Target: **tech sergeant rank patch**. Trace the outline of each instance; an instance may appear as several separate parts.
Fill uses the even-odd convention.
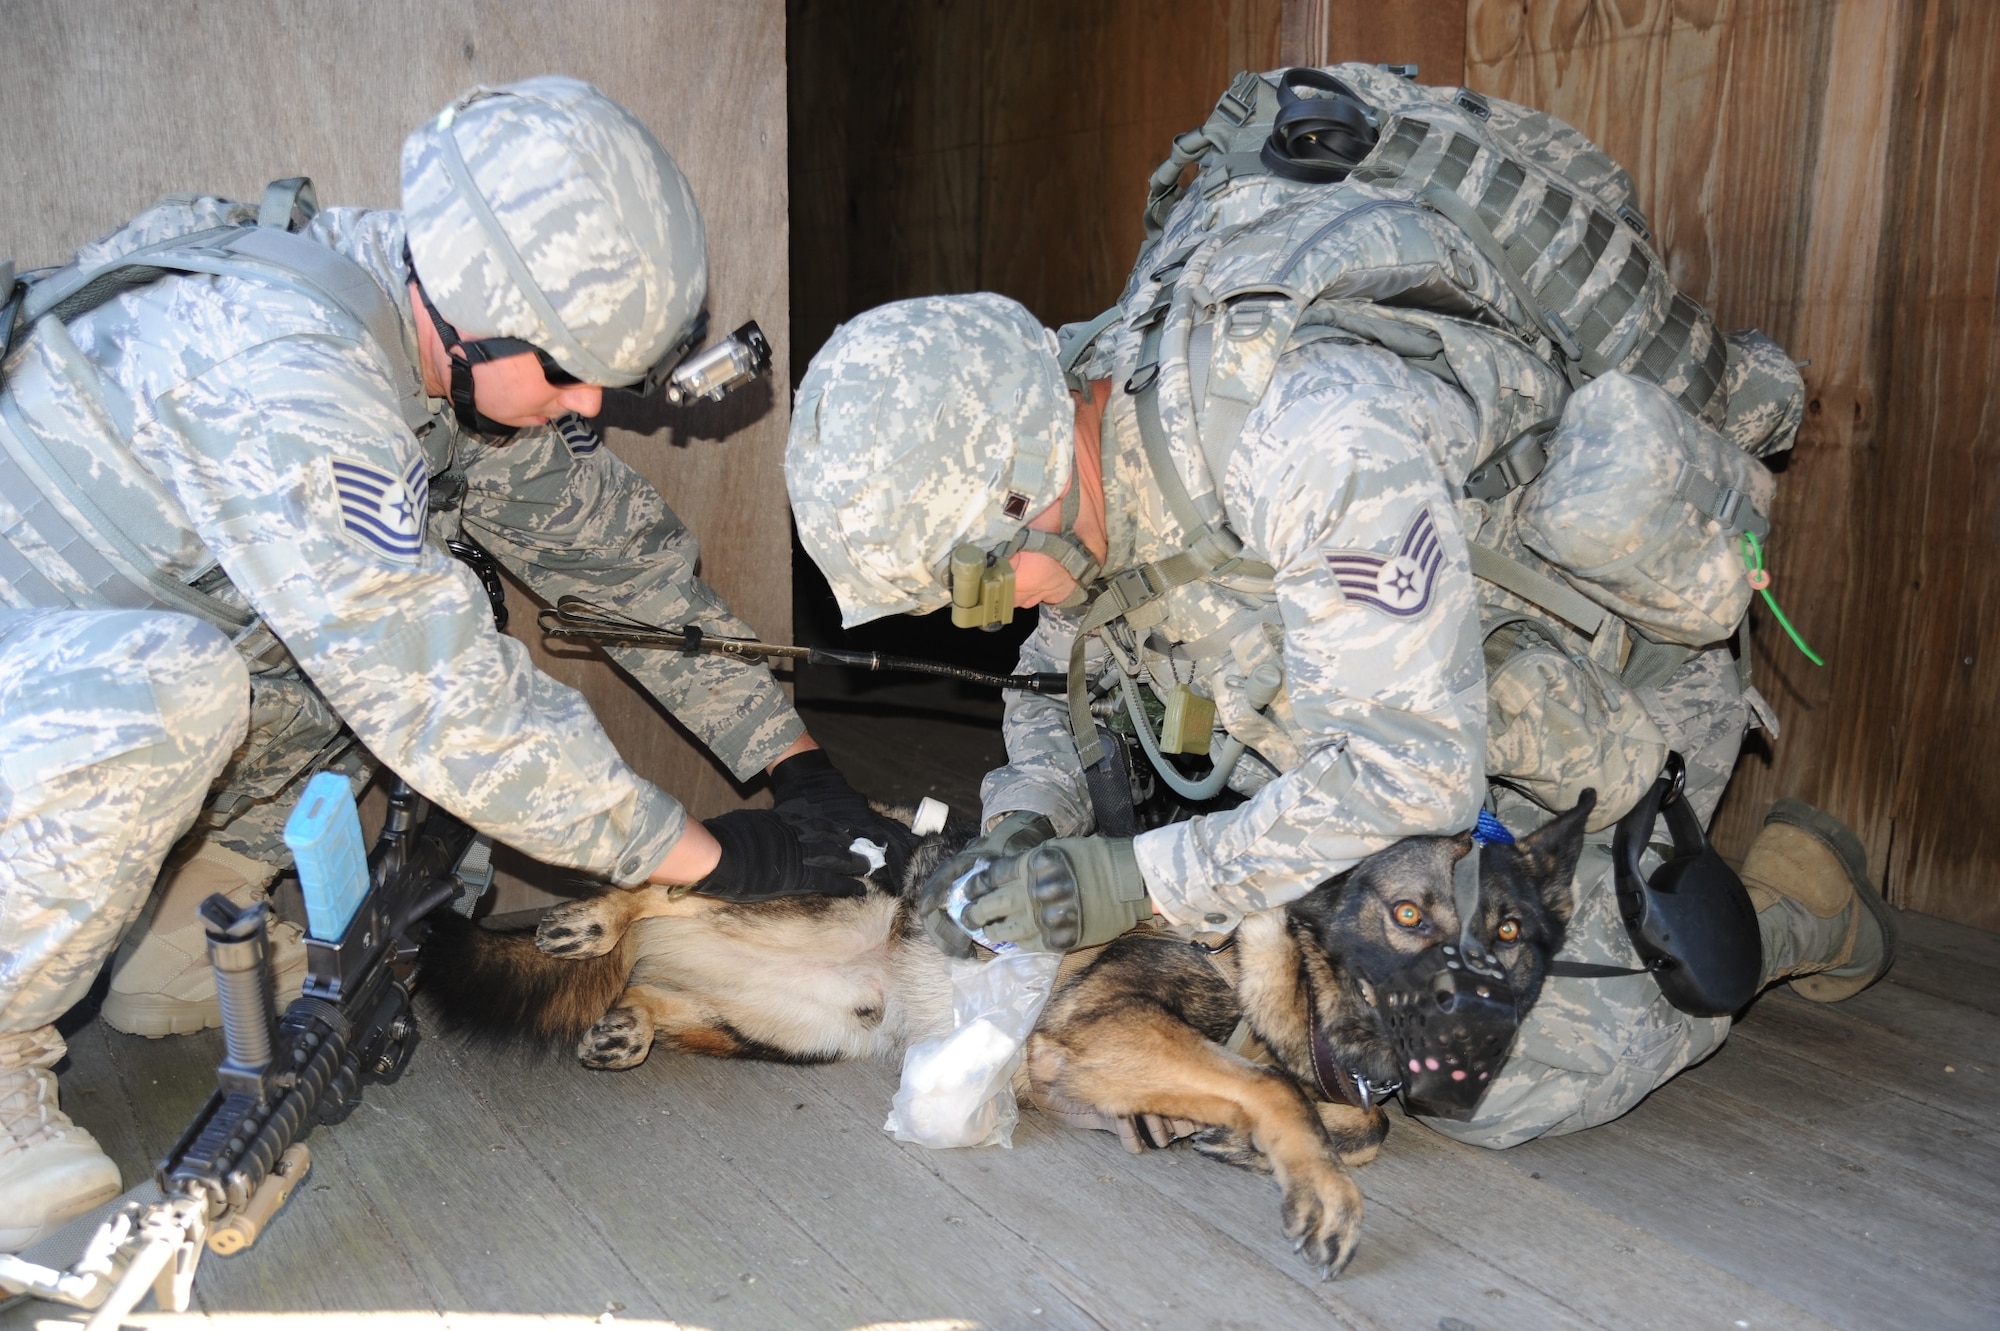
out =
[[[429,479],[424,460],[419,455],[400,477],[370,464],[343,457],[329,459],[344,533],[368,553],[414,564],[421,550]]]

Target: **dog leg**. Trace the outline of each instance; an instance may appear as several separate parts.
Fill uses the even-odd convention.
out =
[[[577,1056],[584,1066],[600,1070],[622,1070],[637,1066],[646,1059],[654,1040],[655,1030],[652,1016],[645,1003],[632,1001],[634,989],[628,988],[617,1004],[602,1016],[582,1038],[577,1047]]]
[[[657,887],[648,886],[630,889],[613,889],[593,896],[566,902],[547,911],[537,926],[536,946],[547,955],[578,959],[603,955],[616,946],[629,928],[643,918],[688,913],[668,891]]]
[[[1268,1160],[1281,1190],[1285,1231],[1300,1252],[1329,1279],[1348,1264],[1358,1239],[1363,1197],[1334,1150],[1315,1106],[1286,1075],[1235,1056],[1162,1010],[1133,1004],[1069,1026],[1059,1039],[1038,1031],[1027,1050],[1032,1079],[1061,1096],[1115,1116],[1150,1114],[1189,1119],[1241,1133]]]
[[[1365,1111],[1351,1105],[1319,1102],[1316,1106],[1321,1123],[1342,1162],[1351,1167],[1366,1165],[1375,1158],[1389,1131],[1389,1121],[1386,1112],[1379,1106]]]
[[[1386,1113],[1378,1108],[1366,1112],[1350,1105],[1321,1102],[1315,1105],[1322,1124],[1342,1164],[1352,1167],[1366,1165],[1376,1157],[1389,1129]],[[1193,1149],[1207,1157],[1229,1165],[1269,1174],[1273,1167],[1246,1133],[1225,1127],[1210,1127],[1190,1139]]]
[[[1246,1131],[1213,1125],[1189,1139],[1193,1149],[1207,1158],[1235,1167],[1267,1175],[1274,1171],[1270,1161],[1255,1145]]]

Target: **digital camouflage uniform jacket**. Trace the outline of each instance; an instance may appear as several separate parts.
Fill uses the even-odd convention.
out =
[[[694,574],[697,544],[653,489],[577,422],[525,431],[501,446],[463,435],[443,410],[420,442],[399,418],[393,385],[366,337],[345,313],[287,287],[231,277],[172,275],[126,293],[69,324],[72,337],[133,425],[126,458],[94,459],[92,482],[143,494],[164,516],[144,551],[161,573],[256,614],[283,644],[253,661],[252,736],[223,776],[224,797],[266,798],[348,746],[340,721],[381,761],[478,829],[536,858],[628,884],[643,880],[682,833],[684,810],[624,763],[580,694],[536,670],[521,644],[496,632],[479,582],[441,546],[461,514],[424,515],[433,481],[451,471],[464,476],[463,527],[541,597],[586,593],[658,622],[697,621],[716,633],[750,633]],[[804,730],[766,669],[729,660],[612,649],[612,656],[744,779],[768,764]],[[400,214],[339,208],[320,213],[302,233],[357,262],[383,286],[399,316],[402,353],[415,365]],[[208,198],[166,202],[78,254],[86,265],[176,234],[254,217],[255,208]],[[50,437],[101,438],[85,421],[37,421]],[[0,605],[40,604],[0,581]],[[61,587],[76,605],[92,604],[81,588]]]
[[[1271,656],[1282,662],[1286,688],[1267,714],[1275,723],[1239,764],[1232,786],[1251,797],[1244,805],[1141,834],[1137,858],[1154,902],[1173,922],[1201,929],[1230,929],[1247,912],[1284,904],[1369,854],[1409,835],[1452,833],[1471,826],[1482,798],[1487,714],[1476,593],[1452,498],[1478,441],[1473,409],[1463,395],[1379,348],[1319,341],[1286,353],[1230,458],[1221,501],[1246,556],[1275,568],[1275,604],[1255,590],[1199,581],[1168,593],[1138,648],[1156,695],[1191,681],[1228,717],[1244,676]],[[1010,764],[985,778],[985,815],[1028,809],[1048,815],[1062,835],[1088,830],[1093,821],[1062,699],[1010,696],[1005,725]],[[1111,571],[1170,555],[1187,543],[1148,469],[1132,397],[1114,387],[1102,429]],[[1045,608],[1021,655],[1022,670],[1063,670],[1079,615]],[[1128,330],[1102,339],[1082,368],[1088,378],[1123,383],[1135,364],[1139,339]],[[1180,472],[1197,494],[1208,487],[1201,461],[1183,455]],[[1091,644],[1093,674],[1115,677],[1107,647]],[[1386,583],[1375,574],[1401,558]]]

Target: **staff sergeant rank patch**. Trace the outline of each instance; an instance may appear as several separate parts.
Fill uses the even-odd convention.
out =
[[[415,562],[422,546],[429,477],[422,457],[418,456],[400,477],[374,466],[348,458],[329,459],[345,532],[366,550],[403,562]]]
[[[1429,607],[1438,569],[1442,562],[1442,551],[1434,521],[1427,507],[1419,510],[1391,555],[1365,550],[1330,550],[1323,555],[1346,601],[1369,606],[1393,616],[1411,618],[1422,615]]]

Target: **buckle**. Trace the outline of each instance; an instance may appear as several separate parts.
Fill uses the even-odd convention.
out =
[[[1469,89],[1460,88],[1453,99],[1454,104],[1482,121],[1489,120],[1491,115],[1491,107],[1486,98]]]
[[[1152,565],[1148,564],[1129,569],[1110,578],[1106,585],[1106,593],[1114,597],[1122,612],[1136,607],[1156,598],[1168,588],[1162,583],[1156,583],[1152,576]]]
[[[1546,440],[1556,427],[1556,421],[1546,421],[1531,428],[1468,474],[1461,492],[1467,497],[1490,502],[1535,479],[1548,463]]]
[[[1559,314],[1552,310],[1545,310],[1546,327],[1565,356],[1572,361],[1580,361],[1582,353],[1573,332]]]
[[[1718,500],[1713,517],[1726,529],[1734,526],[1734,516],[1744,497],[1742,492],[1733,488],[1723,490]]]
[[[1159,324],[1164,320],[1172,305],[1173,289],[1171,285],[1165,285],[1151,305],[1130,321],[1129,326],[1133,331],[1144,332]]]
[[[1254,114],[1256,102],[1255,84],[1260,81],[1258,75],[1252,71],[1242,71],[1217,102],[1215,112],[1240,129]]]
[[[1165,281],[1178,275],[1199,246],[1200,241],[1186,244],[1170,255],[1157,267],[1149,273],[1150,280]]]

